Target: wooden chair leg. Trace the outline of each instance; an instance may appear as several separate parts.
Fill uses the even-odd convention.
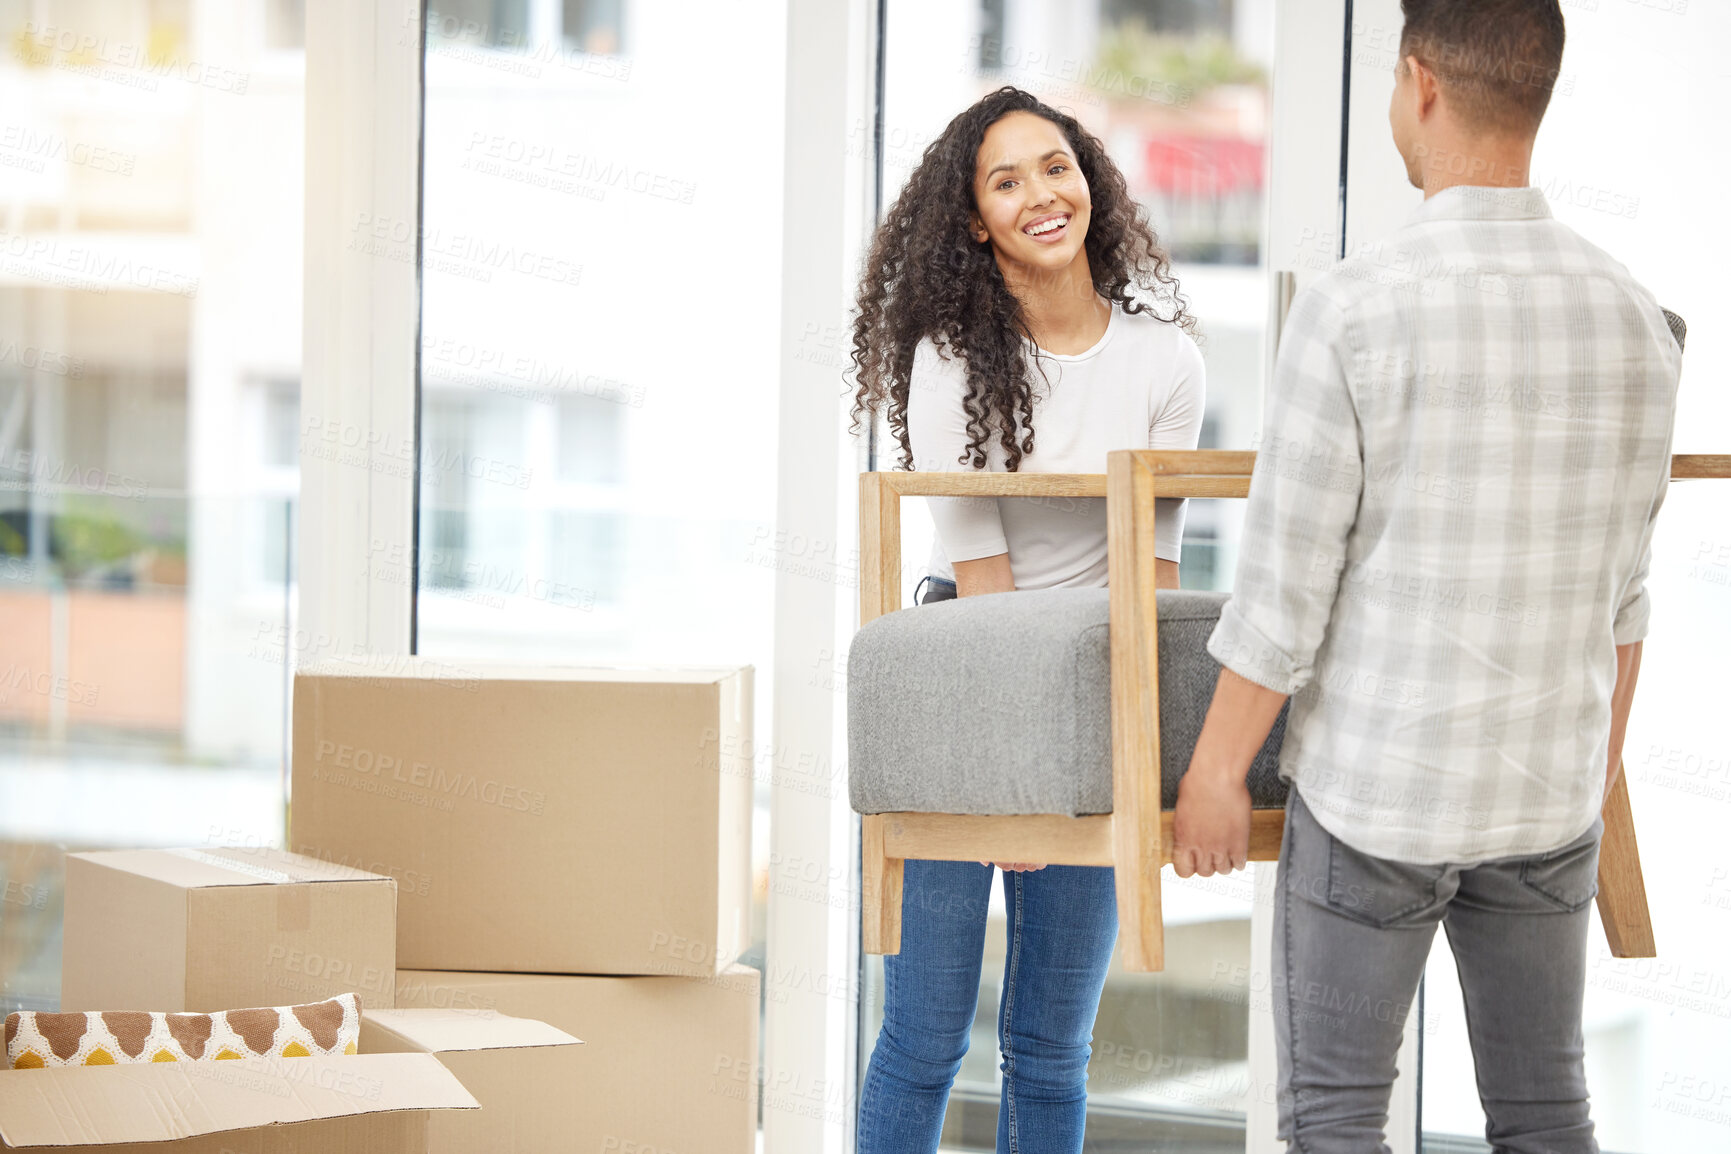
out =
[[[1600,850],[1597,905],[1612,955],[1621,958],[1656,957],[1656,948],[1634,828],[1625,772],[1619,772],[1617,781],[1606,801],[1603,811],[1604,831]]]
[[[1121,958],[1125,969],[1132,972],[1157,972],[1163,970],[1163,927],[1160,868],[1157,862],[1149,869],[1138,863],[1121,860],[1114,866]]]
[[[862,818],[862,949],[869,954],[899,954],[903,887],[903,859],[886,857],[884,850],[884,816],[865,814]]]

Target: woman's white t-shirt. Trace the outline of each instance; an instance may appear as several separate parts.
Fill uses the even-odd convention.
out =
[[[1025,473],[1105,473],[1107,452],[1122,449],[1195,450],[1204,414],[1204,367],[1197,344],[1176,324],[1113,307],[1105,333],[1093,347],[1079,354],[1039,353],[1046,377],[1030,362],[1035,450],[1022,458],[1018,471]],[[935,576],[953,580],[952,561],[974,560],[1008,552],[1016,589],[1105,586],[1107,582],[1107,517],[1103,498],[928,498],[937,531],[928,570]],[[941,354],[929,336],[916,349],[911,375],[906,423],[916,471],[975,471],[960,460],[969,441],[963,400],[968,386],[960,353]],[[1162,498],[1156,512],[1156,557],[1178,561],[1184,521],[1184,501]],[[994,435],[986,444],[987,471],[1005,472],[1005,454]]]

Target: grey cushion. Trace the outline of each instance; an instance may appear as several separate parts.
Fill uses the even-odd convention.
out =
[[[855,811],[975,814],[1094,814],[1113,809],[1107,589],[1056,589],[1008,593],[934,602],[883,616],[862,627],[851,644],[848,667],[850,798]],[[1205,648],[1228,594],[1167,589],[1159,593],[1159,684],[1163,807],[1172,808],[1221,668]],[[1276,769],[1287,716],[1284,709],[1248,776],[1254,806],[1283,808],[1287,790]]]

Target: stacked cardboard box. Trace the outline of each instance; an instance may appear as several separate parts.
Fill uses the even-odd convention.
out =
[[[510,1151],[554,1151],[571,1148],[566,1103],[573,1094],[582,1094],[583,1049],[574,1037],[542,1021],[496,1014],[479,1016],[471,1012],[431,1008],[386,1010],[367,1015],[362,1026],[361,1049],[373,1053],[419,1053],[435,1055],[484,1106],[480,1111],[444,1111],[429,1119],[428,1151],[454,1154],[491,1154]]]
[[[194,1012],[295,1004],[355,991],[366,1009],[394,999],[396,884],[391,878],[271,849],[218,848],[70,854],[66,862],[62,1011],[131,1010]],[[0,1072],[0,1149],[101,1150],[106,1154],[315,1154],[424,1154],[434,1113],[477,1112],[478,1102],[432,1052],[168,1062]],[[495,1045],[520,1044],[501,1036]]]
[[[78,853],[67,855],[61,1005],[63,1012],[136,1008],[167,1012],[206,1012],[317,1001],[345,992],[357,992],[363,1008],[390,1007],[394,1000],[396,882],[388,877],[274,849],[215,848]]]
[[[558,1149],[648,1149],[743,1154],[755,1145],[758,974],[733,964],[748,941],[751,670],[570,669],[410,659],[385,676],[365,665],[331,664],[305,669],[296,678],[291,849],[325,860],[393,876],[398,881],[397,1005],[539,1018],[587,1044],[523,1057],[568,1089],[518,1109],[511,1129],[484,1124],[498,1094],[523,1076],[470,1084],[484,1107],[480,1119],[449,1119],[442,1150],[547,1150],[531,1134],[560,1134]]]
[[[471,1151],[542,1150],[712,1152],[727,1154],[755,1150],[759,972],[739,965],[711,978],[573,976],[402,970],[399,979],[399,1006],[467,1007],[469,1012],[531,1015],[582,1037],[586,1045],[563,1057],[570,1076],[562,1080],[567,1090],[534,1119],[548,1133],[572,1136],[574,1144],[454,1145],[445,1149]],[[485,1118],[442,1118],[448,1131],[483,1128]],[[486,1105],[489,1093],[457,1069],[466,1086]]]

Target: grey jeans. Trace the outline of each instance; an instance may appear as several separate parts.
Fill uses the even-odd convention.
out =
[[[1274,921],[1273,987],[1279,1086],[1279,1134],[1294,1154],[1387,1154],[1384,1133],[1402,1030],[1439,923],[1445,927],[1459,974],[1488,1140],[1497,1154],[1597,1154],[1584,1074],[1581,1022],[1589,906],[1595,895],[1601,821],[1566,846],[1548,853],[1466,866],[1404,864],[1358,853],[1321,828],[1294,788],[1289,797]]]

